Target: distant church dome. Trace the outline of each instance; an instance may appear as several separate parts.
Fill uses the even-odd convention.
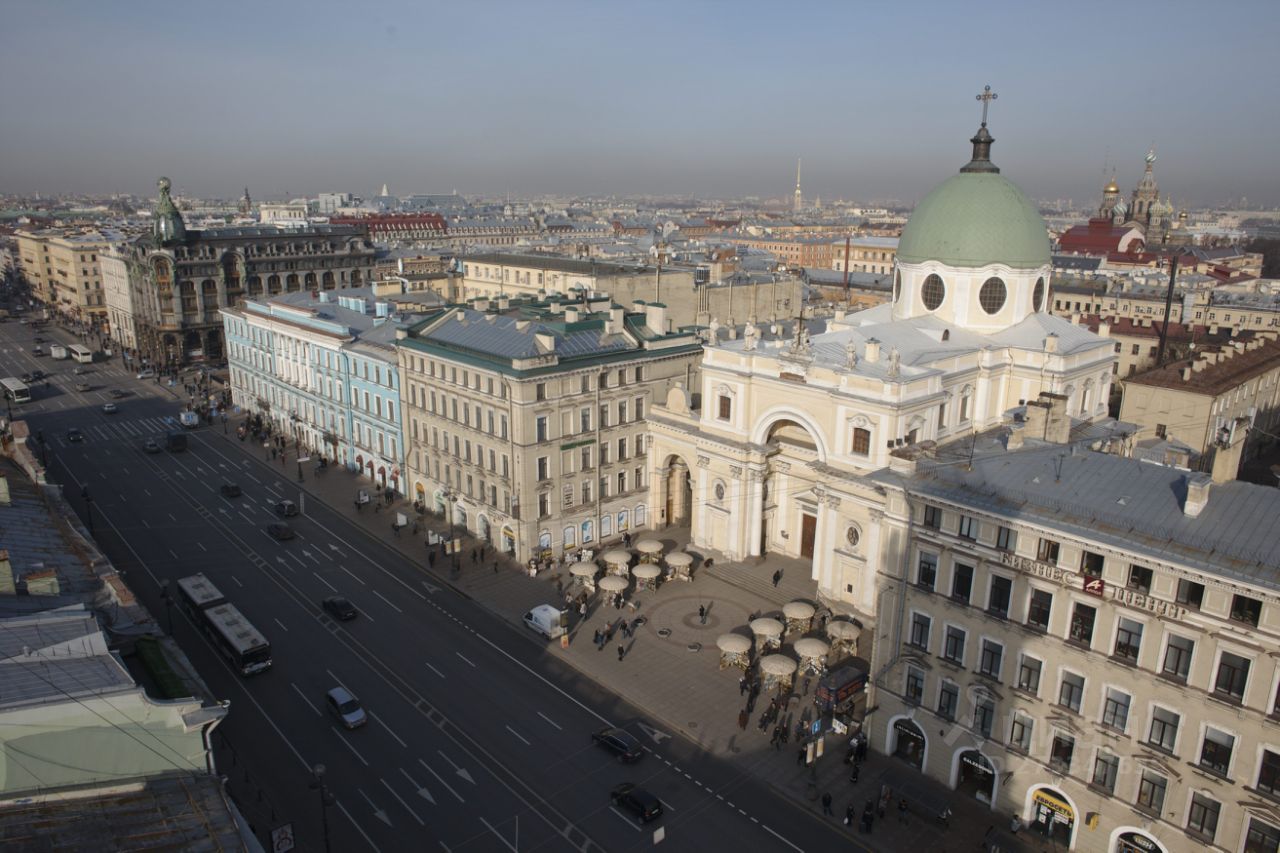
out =
[[[997,263],[1023,269],[1047,265],[1050,260],[1050,244],[1045,223],[1033,204],[1015,184],[1003,177],[989,159],[991,138],[984,125],[973,139],[975,158],[956,175],[946,180],[927,195],[912,213],[901,235],[897,255],[899,261],[909,263],[935,261],[957,267],[980,267]]]
[[[1104,186],[1104,193],[1109,194],[1118,194],[1120,190],[1119,186],[1114,177]]]

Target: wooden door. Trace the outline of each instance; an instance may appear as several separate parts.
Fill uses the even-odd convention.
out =
[[[805,513],[802,517],[801,548],[801,556],[807,558],[812,558],[814,555],[814,550],[816,534],[816,516]]]

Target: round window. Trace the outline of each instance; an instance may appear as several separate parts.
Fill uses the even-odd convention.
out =
[[[934,311],[941,305],[945,297],[945,286],[941,278],[935,274],[931,274],[925,279],[922,290],[922,299],[927,310]]]
[[[899,301],[901,290],[901,275],[900,271],[896,271],[894,276],[892,300],[895,304]]]
[[[723,501],[725,494],[725,487],[722,483],[717,482],[714,487],[714,496],[717,501]]]
[[[980,290],[979,297],[980,306],[988,315],[994,315],[1002,309],[1006,301],[1007,295],[1006,286],[1002,279],[994,276],[985,281]]]
[[[857,526],[852,525],[846,529],[846,538],[847,542],[850,547],[856,547],[860,540],[860,532]]]
[[[1038,278],[1033,290],[1032,300],[1033,302],[1033,311],[1037,312],[1041,311],[1044,303],[1045,291],[1045,281],[1043,277]]]

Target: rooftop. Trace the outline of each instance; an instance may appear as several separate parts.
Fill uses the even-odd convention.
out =
[[[1280,367],[1280,342],[1270,333],[1263,337],[1256,337],[1201,349],[1192,358],[1180,360],[1126,379],[1126,384],[1160,387],[1189,393],[1216,396],[1226,393],[1253,378]]]
[[[82,611],[53,611],[0,620],[0,681],[4,686],[0,696],[0,709],[60,702],[81,697],[107,695],[136,689],[135,681],[107,648],[105,638],[93,614]]]
[[[463,256],[462,260],[467,263],[491,264],[500,266],[523,267],[585,275],[633,275],[646,271],[643,267],[622,265],[543,254],[511,253],[481,253]]]

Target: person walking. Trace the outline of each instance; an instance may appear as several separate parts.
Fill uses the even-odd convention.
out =
[[[601,633],[599,629],[596,629],[593,633],[593,642],[599,650],[601,646]]]
[[[780,568],[773,573],[772,578],[772,584],[774,588],[777,588],[783,576],[783,572]]]
[[[740,689],[740,697],[746,694],[748,687],[748,682],[745,673],[740,679],[739,685]]]
[[[493,564],[493,573],[497,575],[499,567],[497,562],[495,561]]]
[[[852,769],[849,781],[853,784],[855,784],[859,781],[860,769],[859,765],[855,764]]]
[[[705,605],[700,605],[698,609],[700,623],[704,625],[706,624],[706,613],[707,613]]]
[[[618,661],[621,662],[625,655],[626,650],[624,645],[620,643],[617,648],[618,656]]]
[[[745,732],[747,726],[749,722],[749,713],[745,708],[741,710],[740,709],[737,720],[739,729]]]
[[[821,799],[824,816],[832,816],[833,814],[831,807],[832,799],[830,792],[825,792]]]
[[[780,750],[781,740],[781,729],[779,726],[775,725],[772,730],[770,740],[770,745],[774,747],[776,750]]]
[[[844,820],[844,826],[852,826],[856,818],[856,811],[852,801],[847,805]]]
[[[908,824],[908,811],[909,807],[906,797],[901,797],[898,805],[899,817],[899,824]]]
[[[798,749],[797,755],[797,765],[803,766],[806,762],[806,750],[803,746]]]

